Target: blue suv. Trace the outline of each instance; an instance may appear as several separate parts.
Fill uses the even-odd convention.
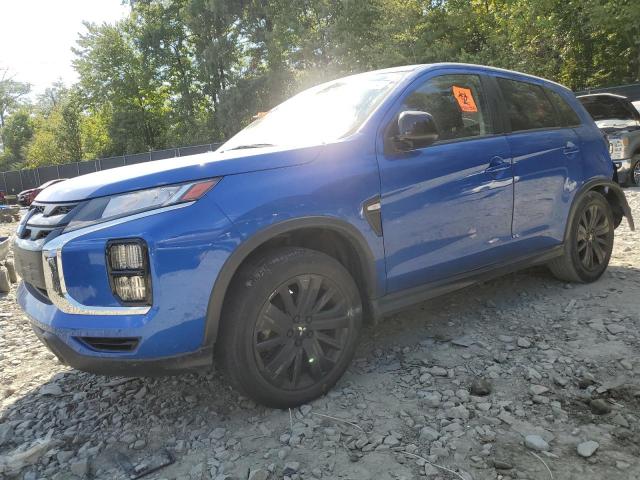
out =
[[[119,168],[67,180],[42,191],[20,223],[14,241],[15,264],[22,278],[17,300],[30,317],[37,336],[67,365],[90,372],[123,375],[162,374],[207,367],[215,360],[237,390],[268,406],[284,407],[302,404],[326,392],[341,377],[352,358],[361,326],[416,303],[487,278],[535,264],[547,264],[554,275],[565,281],[592,282],[601,277],[611,257],[615,229],[625,216],[633,229],[633,222],[624,193],[612,180],[614,170],[604,137],[571,91],[553,82],[510,71],[463,64],[433,64],[374,71],[322,84],[296,95],[241,131],[215,152]]]

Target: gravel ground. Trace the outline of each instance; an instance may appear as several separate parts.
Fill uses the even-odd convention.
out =
[[[617,231],[612,264],[601,280],[592,285],[567,285],[553,279],[543,268],[531,269],[438,298],[393,317],[379,327],[365,331],[354,364],[335,388],[325,397],[295,410],[283,411],[263,408],[233,392],[215,373],[156,379],[105,378],[64,368],[37,340],[15,302],[15,292],[0,297],[0,478],[49,479],[95,478],[288,479],[338,478],[355,479],[558,479],[591,480],[640,478],[640,332],[640,232],[631,233],[625,223]],[[627,195],[640,224],[640,189],[628,189]],[[16,226],[3,225],[0,236]]]

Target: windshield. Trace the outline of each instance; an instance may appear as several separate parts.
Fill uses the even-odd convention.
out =
[[[221,151],[244,148],[253,148],[268,146],[312,145],[335,141],[356,131],[390,91],[400,80],[406,72],[402,71],[374,72],[348,77],[320,85],[298,94],[276,107],[238,133],[221,147]]]

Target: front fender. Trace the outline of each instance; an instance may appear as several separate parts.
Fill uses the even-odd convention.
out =
[[[369,299],[374,296],[376,281],[375,258],[367,242],[357,228],[347,222],[340,219],[326,216],[311,216],[286,220],[269,226],[255,233],[243,243],[239,245],[225,262],[216,279],[210,298],[207,311],[205,332],[203,345],[207,346],[216,342],[225,298],[229,287],[236,272],[246,258],[259,247],[268,241],[282,234],[305,228],[320,228],[334,231],[348,240],[354,248],[358,255],[358,260],[363,271],[366,295]]]

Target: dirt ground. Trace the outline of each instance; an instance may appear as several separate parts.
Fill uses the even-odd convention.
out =
[[[422,304],[364,332],[356,359],[346,375],[327,396],[292,411],[266,409],[238,396],[215,373],[153,379],[106,378],[75,371],[61,365],[37,340],[15,302],[15,291],[0,297],[0,478],[49,479],[95,478],[282,479],[526,479],[600,480],[640,479],[640,232],[630,232],[626,222],[616,231],[615,251],[609,269],[601,280],[591,285],[567,285],[552,278],[544,268],[536,268],[488,282]],[[640,224],[640,189],[626,190],[636,221]],[[12,231],[16,225],[2,225],[0,235]]]

